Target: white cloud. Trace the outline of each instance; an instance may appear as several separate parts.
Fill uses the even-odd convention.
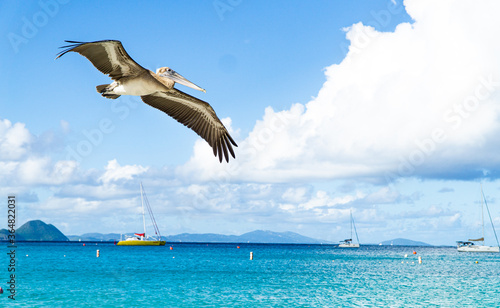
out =
[[[316,97],[305,105],[295,104],[289,110],[279,111],[267,107],[263,119],[257,122],[247,138],[240,143],[236,160],[222,166],[214,160],[208,161],[197,155],[198,143],[195,147],[195,155],[182,169],[180,174],[192,176],[196,169],[197,180],[246,180],[268,182],[283,182],[297,180],[365,177],[408,176],[446,176],[464,165],[470,166],[471,173],[476,168],[495,168],[500,166],[500,157],[488,154],[498,150],[496,137],[500,132],[498,119],[500,115],[500,41],[490,30],[500,28],[500,20],[491,12],[500,12],[500,3],[492,1],[422,1],[408,0],[404,3],[415,22],[399,24],[393,32],[379,32],[372,27],[358,23],[346,28],[346,36],[351,44],[346,58],[339,64],[328,66],[325,71],[326,81]]]
[[[29,151],[29,147],[32,140],[32,136],[31,135],[23,123],[16,123],[13,125],[8,119],[0,120],[0,160],[17,160],[22,158]]]
[[[108,162],[108,164],[105,169],[106,169],[105,173],[98,179],[106,184],[112,182],[125,179],[126,180],[131,180],[135,176],[139,175],[147,171],[149,168],[136,165],[132,165],[120,166],[116,159],[115,159]]]
[[[307,197],[308,189],[304,187],[297,187],[299,188],[290,187],[283,193],[282,197],[285,201],[297,203],[305,201],[306,197]]]
[[[33,136],[26,127],[25,124],[20,122],[12,124],[8,119],[0,120],[0,182],[4,188],[7,187],[30,185],[49,185],[65,183],[74,179],[78,168],[77,162],[71,161],[58,161],[54,162],[49,156],[42,155],[33,150],[33,144],[37,141],[37,137]]]
[[[69,182],[75,179],[77,171],[78,165],[75,161],[58,161],[54,164],[49,157],[31,157],[18,164],[16,174],[19,178],[20,183],[33,185],[36,184],[46,184],[55,185]]]

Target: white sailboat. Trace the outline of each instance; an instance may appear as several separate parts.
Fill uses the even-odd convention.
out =
[[[487,203],[481,185],[481,206],[482,212],[481,210],[482,216],[482,237],[477,239],[470,239],[467,241],[457,241],[457,250],[460,252],[496,252],[496,253],[500,252],[500,246],[496,232],[493,223]],[[487,211],[495,237],[497,242],[497,246],[486,246],[484,243],[484,207],[486,207]],[[476,244],[475,242],[481,242],[481,245]]]
[[[359,243],[359,239],[357,233],[352,215],[352,209],[350,212],[351,233],[351,238],[349,239],[345,239],[345,240],[340,242],[338,247],[341,248],[358,248],[360,247]],[[353,243],[352,241],[353,229],[354,229],[357,241],[357,243]]]
[[[161,235],[155,220],[150,206],[141,182],[140,186],[141,194],[141,200],[143,221],[144,233],[134,233],[135,236],[126,238],[126,240],[120,240],[116,245],[125,246],[164,246],[167,242],[161,240]],[[155,231],[156,237],[152,239],[148,239],[146,236],[146,228],[144,207],[145,203],[147,208],[151,221]]]

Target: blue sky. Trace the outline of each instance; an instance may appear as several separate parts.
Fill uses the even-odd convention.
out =
[[[294,232],[331,241],[340,241],[350,234],[348,216],[352,209],[361,243],[373,243],[400,237],[453,246],[454,241],[476,236],[480,231],[480,182],[484,188],[495,224],[500,227],[499,172],[500,95],[499,81],[500,24],[494,17],[500,9],[494,1],[372,1],[163,1],[143,3],[127,2],[88,2],[45,0],[20,4],[11,1],[0,4],[2,39],[0,126],[0,193],[18,196],[18,223],[39,218],[69,234],[92,232],[134,232],[141,229],[138,188],[142,180],[163,234],[176,234],[181,232],[240,234],[257,229]],[[178,85],[179,89],[210,103],[238,143],[235,160],[220,165],[208,146],[195,133],[134,97],[122,97],[113,101],[102,98],[95,90],[95,86],[110,81],[83,57],[74,52],[53,60],[65,40],[91,41],[117,38],[136,62],[151,70],[167,65],[208,91],[203,93]],[[488,225],[486,235],[491,245],[495,242]]]

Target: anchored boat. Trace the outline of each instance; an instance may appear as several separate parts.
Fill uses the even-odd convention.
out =
[[[487,203],[481,186],[481,202],[482,224],[482,237],[477,239],[470,239],[467,241],[457,241],[457,250],[460,252],[496,252],[496,253],[500,252],[500,247],[498,239],[493,223]],[[497,242],[497,246],[488,246],[484,245],[484,207],[486,207],[493,231]],[[481,245],[475,243],[480,241]]]
[[[161,236],[155,220],[145,192],[141,182],[140,186],[141,194],[141,200],[143,221],[144,233],[134,233],[134,236],[129,237],[124,240],[120,240],[116,245],[125,246],[164,246],[167,242],[161,240]],[[154,237],[146,237],[145,211],[144,210],[145,204],[147,209],[154,229],[155,235]]]
[[[351,231],[351,238],[349,239],[345,239],[345,240],[340,242],[338,247],[341,248],[358,248],[360,247],[359,243],[359,239],[357,233],[352,215],[352,209],[350,212]],[[352,240],[352,233],[354,227],[355,235],[356,235],[357,243],[353,243]]]

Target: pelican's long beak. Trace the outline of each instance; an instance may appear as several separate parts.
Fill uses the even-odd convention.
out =
[[[166,72],[159,75],[162,77],[165,77],[170,79],[178,83],[189,87],[206,93],[206,90],[202,88],[191,82],[176,72],[172,70],[170,72]]]

